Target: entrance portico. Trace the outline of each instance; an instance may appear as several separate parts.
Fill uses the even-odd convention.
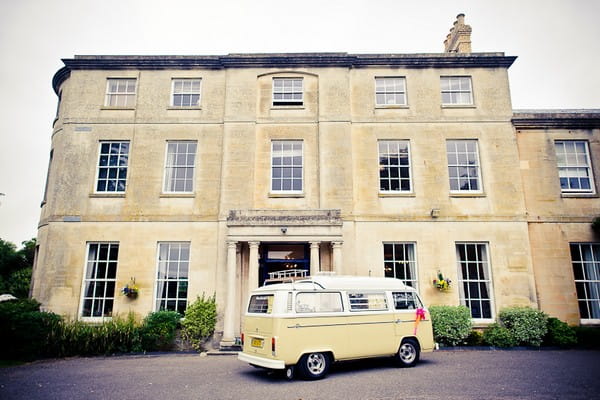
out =
[[[304,270],[310,275],[322,271],[329,271],[342,274],[342,222],[339,210],[231,210],[227,219],[228,234],[227,239],[226,303],[225,305],[222,347],[232,346],[235,342],[235,337],[239,335],[242,310],[250,292],[264,282],[269,273],[290,270]]]

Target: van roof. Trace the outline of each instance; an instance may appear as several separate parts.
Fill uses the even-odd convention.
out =
[[[316,275],[305,279],[287,283],[274,284],[261,287],[255,290],[267,292],[269,291],[288,290],[324,289],[331,290],[403,290],[414,291],[414,289],[404,284],[401,280],[393,278],[358,276],[338,276]]]

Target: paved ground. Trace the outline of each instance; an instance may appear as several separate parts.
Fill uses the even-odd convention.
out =
[[[420,364],[412,369],[397,369],[388,359],[383,359],[337,364],[326,379],[313,382],[298,380],[288,381],[280,374],[270,374],[238,361],[235,356],[217,356],[201,357],[195,354],[173,354],[82,358],[42,361],[20,366],[0,369],[0,399],[87,399],[162,399],[346,399],[596,399],[600,398],[600,351],[521,350],[517,351],[440,351],[424,355]]]

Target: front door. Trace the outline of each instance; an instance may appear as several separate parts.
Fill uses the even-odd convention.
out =
[[[266,279],[269,279],[269,274],[282,271],[301,270],[305,270],[307,275],[309,275],[310,267],[310,253],[308,243],[261,243],[261,247],[259,265],[259,286],[263,285]]]

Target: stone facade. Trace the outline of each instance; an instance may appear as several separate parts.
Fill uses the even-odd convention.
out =
[[[591,322],[581,318],[577,300],[578,295],[571,257],[570,245],[596,243],[600,240],[591,228],[591,220],[600,214],[600,205],[597,182],[593,182],[589,191],[572,193],[562,190],[558,180],[557,166],[559,162],[555,147],[556,141],[578,142],[587,144],[591,160],[589,164],[593,178],[600,175],[600,110],[516,110],[513,118],[520,157],[520,168],[523,181],[533,265],[540,308],[550,315],[555,316],[572,324]],[[599,294],[591,292],[591,297],[597,299]],[[599,276],[595,276],[590,279],[595,282]],[[579,290],[590,290],[591,286]]]
[[[568,245],[572,242],[594,242],[589,222],[600,212],[596,190],[583,197],[561,196],[553,140],[579,138],[589,143],[595,177],[599,175],[599,125],[594,110],[573,116],[571,126],[560,125],[565,118],[548,113],[512,113],[507,72],[515,58],[496,53],[449,54],[238,54],[223,56],[78,56],[67,60],[52,82],[61,102],[53,129],[51,160],[39,228],[32,294],[48,310],[88,320],[130,312],[142,315],[182,300],[193,301],[197,295],[216,293],[224,345],[232,344],[240,329],[240,316],[249,291],[278,269],[297,268],[311,274],[322,272],[367,276],[402,275],[418,287],[427,304],[470,304],[476,324],[484,325],[494,320],[502,307],[517,305],[534,306],[571,323],[580,323]],[[169,143],[193,143],[192,190],[175,192],[164,189],[169,176]],[[97,190],[105,172],[110,174],[110,155],[103,162],[102,145],[108,143],[126,143],[126,183],[121,190]],[[300,190],[273,190],[278,175],[278,144],[298,145]],[[200,101],[192,106],[172,105],[177,79],[201,79]],[[106,106],[112,80],[135,81],[134,102],[126,107]],[[274,95],[277,80],[301,82],[301,104],[275,104]],[[460,174],[471,174],[471,179],[453,187],[451,157],[464,157]],[[134,299],[119,295],[119,289],[134,279],[140,295]],[[439,291],[431,283],[440,273],[452,281],[450,291]],[[385,186],[395,172],[405,177],[403,190],[390,190]],[[402,157],[380,149],[387,144],[406,146]],[[119,251],[102,259],[103,244]],[[471,283],[465,270],[480,271]],[[171,277],[179,295],[169,291]],[[401,159],[410,165],[402,170],[397,166]],[[468,152],[455,150],[464,145],[472,146]],[[175,256],[166,254],[174,248],[181,249]]]

